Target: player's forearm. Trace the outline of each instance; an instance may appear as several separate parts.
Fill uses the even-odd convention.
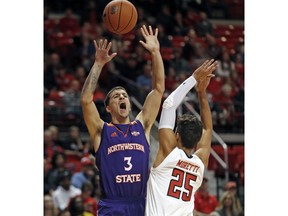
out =
[[[152,71],[153,69],[152,77],[152,88],[154,91],[154,89],[163,94],[165,90],[165,79],[164,66],[162,58],[160,51],[155,51],[151,53],[152,61]]]
[[[213,128],[212,117],[210,107],[208,101],[207,95],[205,91],[198,91],[197,94],[198,94],[198,98],[200,106],[200,111],[201,119],[203,126],[204,129],[207,130],[211,130],[211,132]]]
[[[177,107],[179,106],[189,91],[195,86],[197,82],[193,76],[191,76],[188,78],[171,93],[166,99],[163,104],[162,109],[159,126],[159,130],[161,128],[168,128],[173,129],[175,124],[176,112]]]
[[[93,99],[94,92],[96,88],[101,71],[103,67],[103,65],[96,62],[95,62],[91,69],[89,74],[86,79],[82,89],[81,96],[81,102],[84,103],[88,103],[94,100]]]

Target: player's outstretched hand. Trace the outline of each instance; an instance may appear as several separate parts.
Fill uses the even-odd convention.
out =
[[[157,38],[158,34],[158,28],[155,29],[155,33],[154,34],[152,28],[149,24],[149,30],[147,29],[145,25],[144,24],[141,28],[141,32],[146,42],[141,41],[143,40],[138,41],[151,53],[160,50],[160,46],[159,42]]]
[[[198,83],[202,81],[202,80],[208,78],[206,77],[210,77],[210,78],[214,76],[215,75],[211,73],[216,70],[218,63],[217,61],[214,61],[214,59],[210,59],[212,60],[207,60],[200,66],[194,71],[192,75],[193,75],[197,82]]]
[[[94,39],[94,45],[96,50],[95,57],[95,61],[100,64],[104,65],[105,64],[115,57],[118,54],[116,53],[111,53],[113,54],[109,55],[109,52],[111,48],[112,44],[110,41],[107,45],[107,40],[106,38],[103,42],[103,39],[100,39],[98,45],[97,43]]]

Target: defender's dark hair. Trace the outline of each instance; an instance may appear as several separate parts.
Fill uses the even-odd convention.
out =
[[[183,115],[178,117],[177,121],[177,125],[176,132],[179,133],[182,143],[183,146],[191,149],[195,147],[201,138],[202,134],[203,126],[201,121],[195,116],[189,114],[185,114]]]
[[[113,91],[121,89],[125,91],[127,93],[126,89],[124,87],[120,86],[115,86],[117,87],[112,88],[107,94],[105,98],[104,103],[104,104],[106,108],[108,104],[109,105],[110,96]]]

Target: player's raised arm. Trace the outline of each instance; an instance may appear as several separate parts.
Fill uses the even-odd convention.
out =
[[[104,40],[100,39],[99,44],[94,40],[95,49],[96,49],[95,57],[95,61],[92,67],[88,76],[87,77],[82,89],[81,96],[81,101],[84,119],[90,135],[94,142],[94,148],[95,152],[98,149],[100,141],[101,131],[104,123],[100,116],[93,99],[94,92],[101,72],[104,65],[108,62],[114,57],[116,56],[116,52],[110,55],[108,54],[111,47],[111,42],[107,43],[106,39]]]
[[[199,142],[198,142],[195,154],[201,159],[205,166],[206,168],[208,165],[211,148],[211,144],[213,127],[212,117],[210,108],[206,92],[207,87],[209,84],[211,77],[206,77],[206,78],[199,82],[197,85],[196,89],[198,97],[200,108],[201,121],[203,125],[203,131],[202,136]],[[217,62],[214,63],[214,64],[210,66],[213,71],[215,70],[217,66]]]
[[[207,60],[199,67],[194,71],[192,75],[188,78],[170,94],[164,102],[163,105],[160,119],[159,128],[159,149],[154,163],[154,167],[158,166],[175,147],[177,143],[175,135],[173,130],[175,125],[176,114],[176,110],[178,106],[179,106],[186,95],[197,83],[200,83],[208,78],[211,78],[213,70],[216,64],[213,59],[211,61]]]
[[[161,102],[165,89],[165,77],[163,60],[160,51],[160,47],[159,42],[157,37],[158,35],[158,29],[156,28],[154,34],[151,26],[147,29],[145,25],[141,28],[142,35],[146,42],[140,41],[140,43],[150,52],[152,59],[152,91],[148,94],[144,103],[143,108],[136,118],[141,121],[146,131],[151,128],[156,118],[160,108]]]

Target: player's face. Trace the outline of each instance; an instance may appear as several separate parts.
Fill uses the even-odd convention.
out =
[[[131,109],[130,110],[130,106],[131,108],[129,98],[127,92],[121,89],[120,89],[112,92],[110,96],[109,104],[107,107],[107,111],[111,113],[111,115],[117,115],[117,114],[123,117],[127,117],[128,116]]]

